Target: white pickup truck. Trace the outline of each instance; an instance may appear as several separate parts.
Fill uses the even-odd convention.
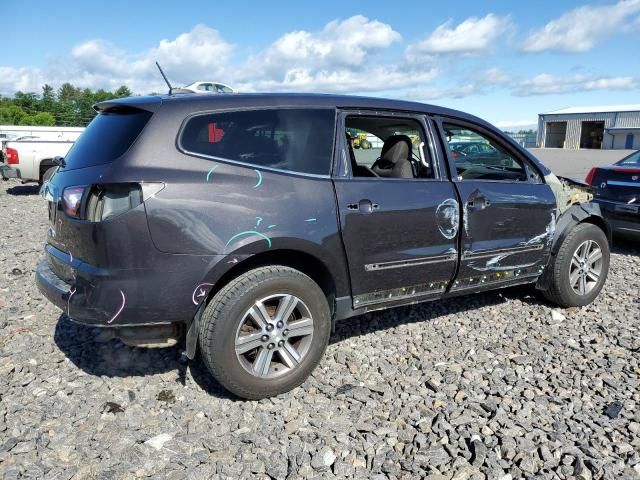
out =
[[[20,179],[24,182],[35,182],[42,183],[43,177],[48,170],[57,165],[53,160],[57,157],[64,157],[68,152],[75,141],[62,140],[45,140],[33,139],[35,140],[13,141],[6,142],[4,148],[4,158],[6,163],[0,163],[0,173],[3,179],[16,178]]]

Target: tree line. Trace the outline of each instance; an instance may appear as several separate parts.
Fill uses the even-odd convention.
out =
[[[0,95],[0,125],[58,126],[84,127],[92,120],[96,113],[92,107],[95,103],[111,99],[131,96],[132,92],[126,86],[122,86],[114,91],[108,91],[103,89],[93,90],[87,88],[83,89],[74,86],[69,83],[65,83],[56,91],[52,86],[45,84],[40,95],[32,92],[16,92],[13,97],[7,97]]]

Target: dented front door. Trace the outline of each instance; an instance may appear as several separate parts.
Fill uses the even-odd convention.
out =
[[[524,277],[536,277],[546,265],[555,228],[555,218],[556,200],[549,186],[545,184],[474,181],[454,181],[463,203],[463,216],[461,228],[461,262],[459,272],[451,290],[476,289],[480,286],[505,283],[520,282]]]
[[[449,161],[453,183],[457,189],[462,207],[462,219],[460,233],[460,268],[451,289],[455,291],[475,290],[513,283],[520,283],[525,279],[538,277],[547,262],[555,229],[557,201],[550,186],[544,182],[543,172],[498,132],[486,125],[480,125],[460,119],[448,118],[439,120],[439,132],[442,137]]]

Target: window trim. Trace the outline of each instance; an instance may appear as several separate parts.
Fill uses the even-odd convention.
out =
[[[430,124],[427,120],[427,114],[403,111],[355,109],[338,109],[335,135],[335,161],[336,165],[334,178],[347,179],[351,181],[380,181],[384,180],[412,182],[437,181],[448,181],[444,172],[442,161],[435,143],[435,137]],[[376,117],[384,117],[415,121],[422,129],[426,146],[433,165],[434,178],[401,178],[379,177],[354,177],[351,167],[345,135],[346,129],[346,118],[349,116]]]
[[[178,151],[188,156],[208,160],[213,160],[227,164],[236,165],[262,171],[267,171],[277,173],[282,173],[321,179],[328,179],[332,177],[334,166],[334,160],[336,148],[336,124],[335,120],[337,116],[336,108],[331,106],[269,106],[220,108],[209,110],[204,110],[188,114],[182,121],[177,132],[175,142],[175,146]],[[184,148],[182,144],[182,139],[186,126],[191,119],[200,116],[225,113],[229,113],[249,111],[270,111],[272,110],[329,110],[334,112],[334,122],[333,137],[331,145],[331,151],[328,156],[329,166],[329,172],[326,174],[316,174],[259,165],[223,157],[214,156],[196,152]]]
[[[505,184],[503,183],[520,184],[527,183],[535,185],[542,185],[546,184],[545,177],[538,167],[518,151],[510,145],[494,131],[486,127],[470,121],[451,116],[432,116],[434,121],[440,138],[440,142],[449,167],[452,182],[467,182],[472,181]],[[523,181],[484,179],[463,180],[457,174],[457,167],[447,140],[443,125],[445,123],[452,123],[456,125],[476,131],[490,140],[495,142],[514,158],[522,162],[527,179]],[[538,182],[532,181],[529,176],[528,170],[533,170],[541,180]]]

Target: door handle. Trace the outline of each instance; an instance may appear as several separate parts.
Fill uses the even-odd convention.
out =
[[[357,203],[352,203],[347,205],[347,209],[353,211],[358,211],[367,214],[371,213],[379,208],[379,205],[374,203],[367,199],[362,199]]]
[[[487,207],[491,204],[489,200],[482,196],[478,196],[471,199],[466,203],[469,208],[481,210],[486,208]]]

